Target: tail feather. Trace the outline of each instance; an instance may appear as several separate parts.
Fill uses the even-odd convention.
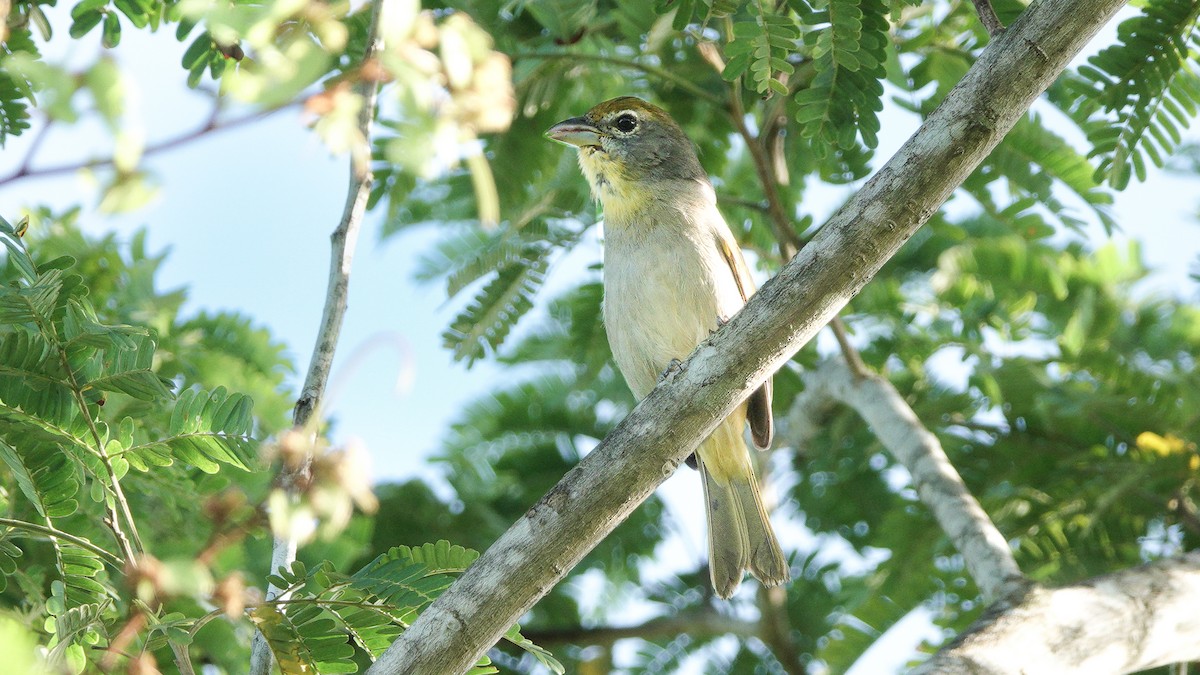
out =
[[[719,597],[728,598],[735,593],[747,569],[767,587],[786,583],[790,577],[788,565],[769,521],[750,462],[749,453],[740,432],[741,424],[735,426],[727,421],[697,451],[704,490],[709,531],[710,573],[713,587]]]
[[[734,490],[741,504],[741,509],[744,514],[750,546],[749,555],[749,569],[752,575],[766,586],[774,586],[786,583],[791,579],[788,565],[771,525],[762,501],[760,491],[755,478],[752,473],[747,481],[733,484]]]
[[[705,494],[709,538],[710,576],[713,587],[719,597],[728,598],[732,596],[740,584],[745,570],[749,567],[750,542],[740,499],[730,486],[717,481],[701,459],[699,465]]]

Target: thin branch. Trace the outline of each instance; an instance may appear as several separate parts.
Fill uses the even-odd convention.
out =
[[[0,526],[35,533],[46,537],[64,541],[90,552],[103,559],[118,570],[122,570],[124,565],[120,557],[87,540],[49,526],[45,526],[25,521],[4,518],[0,518]]]
[[[289,104],[222,122],[217,119],[215,114],[209,116],[203,124],[192,130],[154,144],[148,145],[142,152],[143,157],[149,156],[174,149],[205,137],[209,134],[229,130],[259,121],[273,114],[299,104],[297,101]],[[32,160],[50,125],[47,125],[39,132],[20,167],[13,172],[0,178],[0,187],[25,179],[47,177],[76,172],[81,170],[112,166],[115,159],[110,156],[41,167],[32,167]]]
[[[179,669],[180,675],[195,675],[194,667],[190,659],[189,651],[187,646],[173,641],[169,641],[176,665]]]
[[[838,402],[848,405],[859,414],[889,451],[909,472],[918,494],[962,556],[967,568],[985,597],[993,600],[1023,589],[1027,584],[1005,539],[970,492],[949,460],[936,436],[925,428],[915,413],[891,383],[879,375],[856,376],[844,362],[831,359],[804,373],[805,389],[795,400],[786,420],[792,442],[802,445],[818,432],[824,411]]]
[[[21,164],[17,170],[17,174],[28,174],[33,161],[53,126],[53,120],[47,118],[31,142],[27,152]]]
[[[1196,621],[1196,609],[1200,604],[1200,550],[1055,589],[1034,587],[1021,597],[994,606],[954,641],[912,672],[923,675],[955,675],[961,673],[1053,673],[1061,675],[1102,675],[1143,671],[1172,663],[1200,661],[1200,621]]]
[[[759,585],[757,593],[757,603],[760,613],[758,636],[767,646],[788,675],[806,675],[807,669],[801,657],[802,650],[794,637],[790,617],[787,610],[788,590],[782,586],[768,587]],[[771,477],[772,465],[768,456],[755,457],[755,472],[759,477],[764,505],[769,513],[774,512],[778,504],[778,494],[774,488]]]
[[[778,187],[781,183],[774,164],[768,155],[762,137],[754,135],[746,123],[746,112],[741,101],[741,90],[739,82],[735,81],[731,86],[728,108],[732,122],[745,143],[750,154],[767,203],[767,212],[784,261],[789,261],[803,248],[804,243],[795,231],[784,206]],[[840,316],[835,316],[829,324],[847,361],[858,376],[865,377],[869,372],[860,354],[849,341],[846,327]],[[697,47],[702,55],[718,73],[724,72],[725,64],[712,42],[700,42]],[[726,31],[732,34],[732,20],[726,17]],[[770,112],[765,126],[773,128],[771,121],[776,115]]]
[[[725,193],[719,193],[718,198],[718,203],[727,206],[735,206],[759,212],[764,214],[768,213],[769,206],[765,201],[759,200],[753,200],[732,196]]]
[[[537,60],[559,60],[588,61],[638,70],[675,86],[691,94],[720,106],[725,102],[721,97],[697,85],[690,80],[663,68],[628,59],[602,55],[571,52],[517,52],[510,55],[514,62],[522,59]]]
[[[122,488],[114,466],[105,449],[103,439],[97,427],[92,413],[82,393],[83,389],[70,363],[65,349],[59,348],[59,353],[61,364],[70,382],[72,395],[95,443],[94,451],[100,459],[105,470],[107,483],[104,487],[110,490],[115,504],[106,503],[107,516],[105,522],[111,530],[125,558],[126,565],[134,569],[138,564],[138,556],[145,552],[130,506]],[[123,515],[129,530],[129,535],[124,532],[120,520]],[[133,544],[130,543],[129,536],[133,538]],[[50,331],[53,332],[53,326],[49,326]],[[118,505],[122,511],[117,512]]]
[[[205,625],[214,619],[225,614],[224,608],[218,607],[210,611],[201,617],[192,625],[188,631],[189,636],[194,638]]]
[[[111,531],[124,557],[124,564],[132,569],[138,565],[138,555],[145,551],[137,531],[135,522],[110,458],[104,448],[104,444],[86,400],[82,395],[83,391],[54,325],[37,316],[35,321],[40,332],[49,338],[52,343],[60,346],[57,350],[60,362],[70,382],[71,394],[90,432],[94,446],[80,441],[88,450],[94,452],[101,460],[106,474],[101,483],[112,496],[112,501],[105,500],[106,515],[103,521]],[[120,522],[123,513],[136,547],[136,552]],[[118,505],[122,509],[120,514],[117,510]],[[47,526],[52,525],[47,517]]]
[[[1179,488],[1174,493],[1167,503],[1168,510],[1177,515],[1184,526],[1194,534],[1200,534],[1200,515],[1194,502],[1189,495],[1187,490]]]
[[[992,38],[994,38],[1005,29],[1003,25],[995,12],[990,0],[972,0],[977,11],[981,22]]]
[[[741,101],[741,86],[736,80],[731,85],[728,100],[723,102],[736,129],[744,141],[751,155],[756,172],[767,203],[767,211],[772,228],[780,247],[781,255],[785,261],[792,259],[804,245],[791,226],[791,220],[784,210],[782,199],[778,191],[778,180],[773,167],[759,138],[753,134],[746,124],[746,113]],[[710,42],[699,42],[697,47],[701,55],[720,75],[724,70],[725,64],[715,45]],[[726,17],[726,30],[732,32],[732,21]]]
[[[791,633],[791,625],[787,612],[787,589],[781,586],[769,587],[759,586],[757,598],[760,611],[759,632],[758,636],[770,649],[772,653],[789,675],[806,675],[807,671],[801,659],[801,653]]]
[[[839,312],[961,184],[1092,37],[1127,0],[1062,0],[1033,3],[981,56],[931,116],[903,146],[773,279],[769,280],[730,321],[697,348],[674,377],[657,385],[615,429],[430,605],[369,669],[371,674],[448,675],[466,672],[507,630],[660,485],[725,418]]]
[[[358,122],[359,132],[358,147],[351,152],[348,192],[341,219],[331,235],[331,255],[327,291],[320,326],[304,384],[294,409],[293,422],[295,427],[310,432],[323,399],[347,306],[349,278],[358,236],[373,182],[373,175],[370,170],[370,140],[378,96],[379,84],[376,78],[362,76],[357,88],[363,100]],[[380,19],[384,0],[372,0],[370,21],[363,63],[371,63],[382,48],[380,33]],[[277,480],[293,498],[299,488],[311,479],[311,455],[296,468],[283,467]],[[271,670],[272,656],[268,643],[261,633],[256,633],[252,646],[251,675],[265,675]],[[270,571],[289,566],[296,558],[297,542],[288,536],[274,538]],[[282,590],[270,583],[266,595],[267,600],[280,599]]]
[[[569,644],[573,645],[610,647],[620,640],[632,638],[647,640],[670,638],[685,634],[694,638],[715,637],[725,635],[733,635],[743,638],[760,637],[760,626],[755,622],[742,620],[718,612],[709,605],[672,616],[659,616],[637,625],[618,627],[610,626],[561,628],[545,630],[523,629],[522,634],[535,643],[541,645]]]
[[[869,376],[870,372],[865,363],[860,353],[849,340],[848,328],[840,316],[836,316],[829,325],[834,334],[843,355],[855,376],[860,378]]]

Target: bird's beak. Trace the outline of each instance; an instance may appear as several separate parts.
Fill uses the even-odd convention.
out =
[[[557,123],[545,132],[546,137],[562,143],[580,148],[589,147],[600,147],[601,132],[584,117],[575,117]]]

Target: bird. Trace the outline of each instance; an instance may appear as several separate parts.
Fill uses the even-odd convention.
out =
[[[683,129],[662,108],[630,95],[599,103],[583,115],[559,122],[545,132],[548,138],[577,148],[579,165],[603,211],[603,320],[616,364],[639,401],[666,375],[745,304],[756,288],[740,247],[717,207],[714,189]],[[790,581],[789,567],[765,509],[743,432],[748,420],[755,446],[768,448],[772,438],[771,383],[770,378],[720,424],[695,452],[706,503],[710,578],[716,595],[726,600],[735,594],[747,570],[764,585],[775,586]]]

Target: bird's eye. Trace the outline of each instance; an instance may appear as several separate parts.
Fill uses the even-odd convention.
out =
[[[637,117],[629,112],[618,117],[615,122],[615,125],[618,130],[624,133],[631,133],[637,126]]]

